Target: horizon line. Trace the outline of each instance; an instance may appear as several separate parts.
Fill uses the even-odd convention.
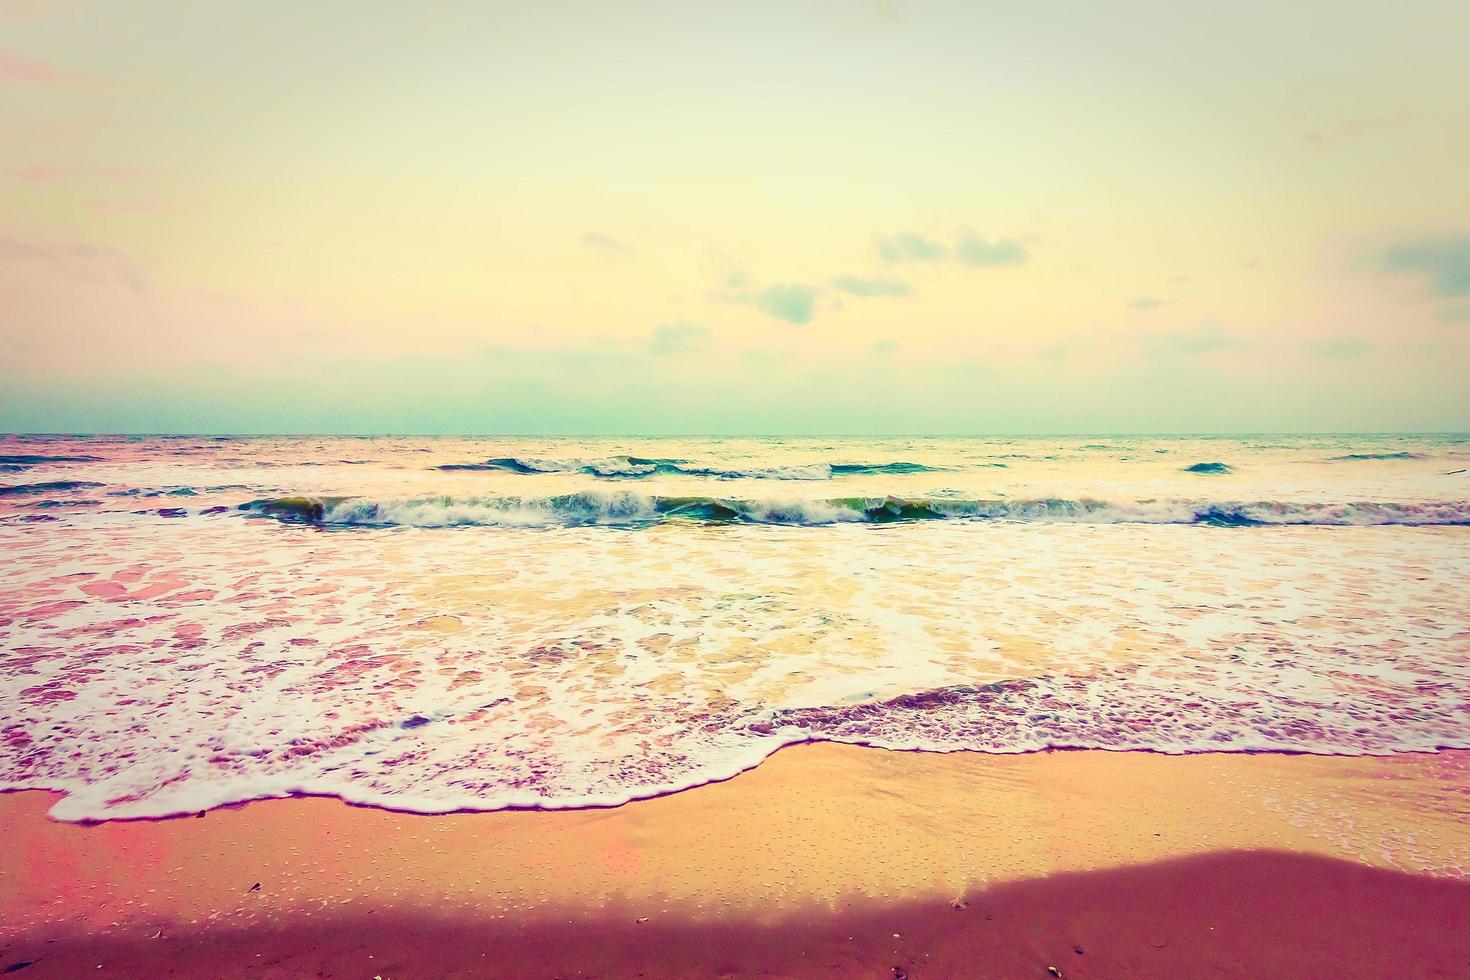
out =
[[[950,439],[1025,438],[1081,438],[1086,437],[1139,438],[1185,437],[1214,438],[1274,436],[1461,436],[1470,438],[1470,430],[1334,430],[1102,431],[926,432],[677,432],[439,432],[349,431],[101,431],[0,431],[0,439],[19,438],[99,438],[103,437],[158,438],[452,438],[470,439],[513,438],[695,439],[850,438],[856,439],[913,438]]]

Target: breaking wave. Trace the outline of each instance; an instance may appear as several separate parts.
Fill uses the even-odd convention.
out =
[[[647,525],[681,521],[710,523],[816,526],[846,523],[887,524],[926,521],[1000,521],[1042,523],[1210,525],[1226,527],[1289,525],[1363,526],[1378,525],[1438,526],[1470,524],[1470,501],[1424,501],[1413,503],[1149,500],[1114,502],[1092,499],[956,499],[932,497],[855,497],[814,500],[739,499],[704,496],[661,496],[622,492],[579,492],[549,497],[438,497],[418,499],[380,499],[365,497],[287,497],[253,501],[240,509],[284,520],[332,526],[394,527]]]

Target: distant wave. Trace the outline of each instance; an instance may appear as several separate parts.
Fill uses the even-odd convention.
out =
[[[621,455],[593,460],[560,460],[514,457],[498,457],[475,463],[444,464],[434,468],[443,471],[500,471],[529,475],[556,473],[577,473],[605,479],[639,479],[658,474],[677,474],[722,479],[828,480],[835,477],[857,475],[903,474],[936,471],[940,468],[904,461],[877,463],[818,463],[799,465],[739,468],[697,464],[685,459],[669,458],[650,458]]]
[[[1183,468],[1185,472],[1205,474],[1224,474],[1232,472],[1232,467],[1227,464],[1219,462],[1200,462]]]
[[[135,498],[176,497],[193,497],[202,494],[217,493],[229,491],[250,490],[250,486],[243,484],[226,484],[203,487],[176,486],[154,487],[131,487],[106,492],[108,497]]]
[[[833,475],[880,474],[899,474],[940,471],[945,468],[903,461],[896,461],[886,463],[830,464]],[[1003,466],[1006,464],[996,463],[984,465]]]
[[[15,455],[0,455],[0,464],[32,465],[50,463],[93,462],[101,461],[101,457],[89,455],[77,455],[73,456],[61,455]]]
[[[76,481],[52,481],[39,483],[0,486],[0,496],[27,495],[42,493],[67,491],[99,487],[104,485],[94,482]]]
[[[1470,525],[1470,501],[1425,501],[1413,503],[1234,502],[1187,500],[1153,500],[1114,502],[1091,499],[1034,499],[1030,500],[875,497],[856,497],[798,501],[733,499],[704,496],[657,496],[620,491],[575,493],[548,497],[441,497],[417,499],[380,499],[364,497],[289,497],[260,500],[241,505],[242,510],[286,520],[331,526],[408,527],[500,526],[533,527],[605,525],[634,527],[678,521],[713,523],[815,526],[849,523],[888,524],[929,521],[999,521],[1043,523],[1207,525],[1225,527],[1293,525]]]
[[[1422,454],[1403,451],[1405,452],[1376,452],[1352,453],[1331,457],[1328,461],[1357,461],[1380,460],[1417,460],[1427,458]]]

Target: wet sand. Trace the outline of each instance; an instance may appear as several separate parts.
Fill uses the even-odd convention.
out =
[[[312,799],[265,801],[175,820],[76,826],[46,819],[54,795],[32,792],[0,795],[0,970],[30,961],[17,976],[596,976],[759,975],[1045,977],[1052,966],[1067,976],[1462,976],[1470,954],[1470,753],[1413,754],[1382,758],[1058,752],[1021,756],[908,754],[830,745],[790,748],[732,781],[609,810],[413,816]]]

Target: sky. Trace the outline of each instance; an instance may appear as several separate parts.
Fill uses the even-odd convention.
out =
[[[0,0],[0,431],[484,433],[988,433],[1470,430],[1470,4],[1455,2],[926,2],[572,3]]]

